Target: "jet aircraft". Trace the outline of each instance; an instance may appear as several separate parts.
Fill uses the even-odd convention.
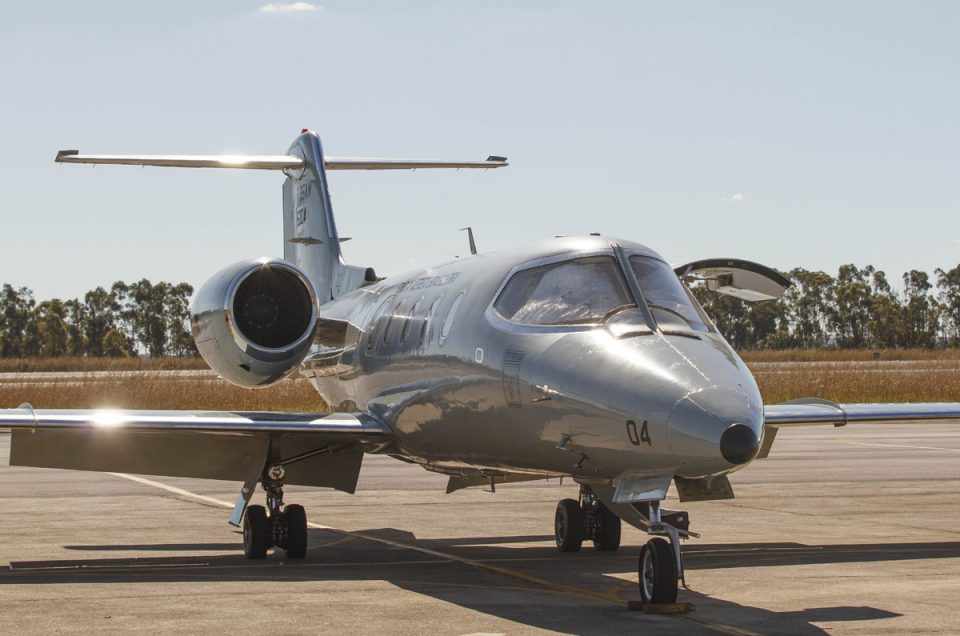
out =
[[[622,520],[651,535],[638,562],[639,591],[646,602],[675,602],[683,572],[681,540],[695,537],[687,512],[661,506],[673,482],[681,502],[733,498],[729,474],[769,455],[779,429],[795,426],[841,426],[862,422],[959,419],[960,404],[838,404],[814,399],[764,406],[755,379],[689,291],[690,281],[749,302],[773,301],[791,284],[773,269],[735,258],[708,259],[671,268],[659,253],[638,243],[597,235],[550,238],[527,247],[473,255],[402,275],[380,278],[373,268],[344,264],[328,190],[327,171],[441,168],[503,168],[504,156],[478,161],[430,161],[325,157],[318,134],[304,129],[283,156],[229,156],[83,155],[74,150],[59,151],[57,162],[274,170],[283,172],[283,258],[244,259],[214,274],[197,292],[191,305],[193,338],[204,360],[226,381],[255,390],[297,375],[310,379],[319,396],[316,413],[75,410],[40,410],[28,406],[0,411],[0,427],[12,428],[11,465],[234,480],[242,484],[230,522],[243,528],[244,555],[263,559],[272,547],[285,551],[287,558],[304,558],[308,544],[305,508],[284,502],[283,486],[297,484],[355,492],[364,453],[385,454],[449,476],[447,490],[567,476],[580,485],[579,498],[559,501],[554,518],[555,543],[561,552],[577,551],[587,539],[601,552],[619,549]],[[266,494],[266,506],[248,504],[258,484]]]

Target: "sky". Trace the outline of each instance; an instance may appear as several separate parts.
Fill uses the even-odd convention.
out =
[[[953,2],[797,2],[789,3],[537,2],[266,1],[48,2],[5,4],[0,25],[0,282],[31,287],[39,298],[78,296],[96,286],[145,278],[199,284],[217,270],[241,258],[282,254],[281,176],[275,173],[53,164],[57,148],[77,148],[86,153],[283,153],[302,127],[319,132],[330,155],[457,159],[508,155],[511,167],[495,171],[337,172],[329,175],[333,202],[346,260],[388,275],[467,254],[467,240],[458,228],[473,225],[481,252],[510,247],[558,234],[598,232],[647,244],[673,263],[720,256],[746,258],[785,270],[798,266],[835,272],[840,263],[874,264],[896,280],[904,270],[956,267],[960,257],[960,4]]]

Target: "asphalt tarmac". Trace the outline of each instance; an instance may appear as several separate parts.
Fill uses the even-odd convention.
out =
[[[680,598],[696,608],[683,616],[652,616],[626,610],[624,599],[636,593],[636,560],[645,535],[625,527],[623,547],[617,554],[599,553],[587,544],[579,554],[558,554],[553,546],[552,521],[557,500],[577,494],[570,482],[499,486],[495,495],[476,489],[444,495],[444,478],[386,457],[367,456],[358,495],[288,487],[287,502],[305,504],[312,525],[307,560],[287,563],[281,553],[255,563],[241,557],[241,536],[225,522],[240,485],[220,482],[7,467],[9,436],[0,432],[0,633],[306,633],[482,635],[548,633],[593,634],[897,634],[960,633],[960,425],[909,424],[781,431],[770,457],[730,477],[738,497],[732,501],[685,504],[700,538],[685,544],[688,584]]]

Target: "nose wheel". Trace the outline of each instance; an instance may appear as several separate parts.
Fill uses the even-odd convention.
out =
[[[243,519],[243,539],[244,555],[250,559],[264,559],[270,547],[278,547],[285,551],[287,558],[294,559],[301,559],[305,557],[307,549],[307,519],[304,507],[293,503],[284,507],[282,485],[283,471],[273,467],[263,479],[262,484],[267,496],[267,506],[255,505],[247,507]]]
[[[641,597],[644,603],[675,603],[677,599],[679,579],[679,574],[673,546],[663,538],[653,537],[645,544],[641,551],[638,570],[639,585]]]

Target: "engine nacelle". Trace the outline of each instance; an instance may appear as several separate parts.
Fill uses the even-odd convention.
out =
[[[198,291],[191,305],[192,333],[199,352],[211,368],[230,383],[249,388],[268,386],[293,372],[309,351],[317,324],[317,300],[314,288],[304,273],[292,264],[278,258],[263,258],[238,262],[216,273]]]

